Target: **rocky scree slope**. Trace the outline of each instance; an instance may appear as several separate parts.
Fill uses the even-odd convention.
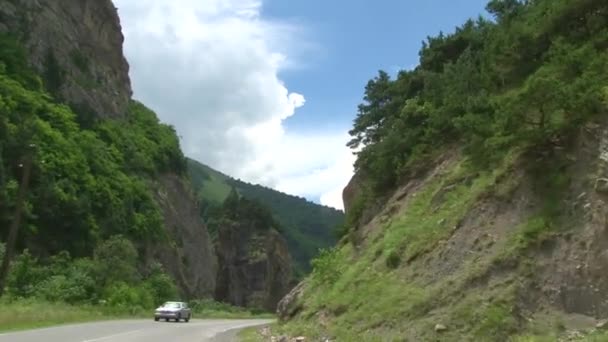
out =
[[[401,73],[394,82],[382,73],[367,85],[365,100],[352,133],[366,144],[357,161],[358,172],[344,192],[348,223],[338,247],[315,258],[313,273],[280,301],[277,309],[282,323],[276,327],[277,333],[293,336],[305,335],[313,340],[366,341],[604,341],[608,336],[605,330],[608,319],[607,284],[608,149],[608,8],[605,1],[494,1],[487,4],[496,21],[470,20],[453,34],[430,38],[420,53],[421,65],[415,70]]]
[[[37,159],[32,182],[30,229],[24,229],[19,243],[43,258],[64,249],[76,256],[87,256],[98,242],[113,234],[127,235],[137,246],[143,269],[158,260],[173,277],[186,297],[197,298],[213,295],[215,287],[216,259],[206,228],[200,219],[197,202],[185,173],[185,159],[181,153],[175,133],[172,128],[160,124],[154,113],[132,100],[128,65],[122,52],[123,37],[117,11],[110,0],[1,0],[0,5],[0,32],[24,47],[27,63],[40,77],[43,86],[57,101],[71,106],[67,111],[61,109],[63,123],[57,118],[45,113],[44,104],[32,116],[37,128],[57,130],[45,137],[27,130],[25,111],[20,118],[7,117],[9,127],[14,123],[39,140],[39,155],[46,154],[47,163]],[[10,149],[11,130],[6,141],[3,170],[7,171],[6,177],[0,177],[3,192],[6,185],[18,180],[19,170],[13,164],[20,161],[17,148]],[[80,158],[82,153],[91,154],[91,158],[68,164],[54,163],[58,150],[67,158]],[[88,139],[77,147],[66,143],[78,134]],[[8,200],[0,203],[2,215],[11,211],[10,190]],[[58,145],[46,145],[49,136],[56,140]],[[14,69],[18,61],[10,60],[6,67]],[[72,110],[79,128],[70,123]],[[87,177],[90,172],[94,177],[76,180],[79,176]],[[15,140],[15,143],[27,144],[27,140]],[[40,87],[34,78],[32,88]],[[110,165],[102,157],[115,163]],[[128,132],[120,127],[131,127]],[[13,73],[21,70],[6,70]]]

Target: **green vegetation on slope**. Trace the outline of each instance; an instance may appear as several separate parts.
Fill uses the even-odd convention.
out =
[[[219,229],[228,222],[239,222],[245,225],[250,229],[260,231],[264,231],[272,229],[281,232],[282,229],[280,225],[275,219],[269,209],[256,200],[251,200],[244,197],[235,190],[232,190],[222,204],[218,206],[213,206],[209,207],[205,217],[207,221],[208,229],[211,236],[215,238]]]
[[[288,333],[318,336],[327,334],[347,340],[359,337],[366,341],[379,341],[403,336],[414,320],[422,319],[445,298],[455,294],[472,274],[427,286],[401,274],[399,268],[408,266],[415,257],[436,246],[437,242],[449,235],[454,227],[480,198],[493,189],[505,168],[501,168],[494,172],[488,172],[473,178],[469,186],[461,180],[470,174],[470,169],[460,163],[455,163],[446,175],[439,175],[432,179],[415,197],[404,212],[367,238],[372,242],[356,254],[351,244],[346,244],[341,248],[326,251],[313,261],[314,269],[308,280],[309,284],[306,310],[300,317],[309,317],[316,312],[324,312],[333,319],[327,331],[319,331],[314,322],[303,320],[292,322],[286,328]],[[449,325],[453,327],[457,325],[475,327],[474,318],[463,315]],[[443,195],[442,201],[438,203],[436,197],[440,190],[453,184],[457,185]],[[471,303],[477,303],[478,298],[470,298]]]
[[[420,52],[420,64],[414,71],[401,71],[394,81],[383,71],[366,85],[364,99],[350,134],[354,137],[349,144],[353,147],[364,146],[358,157],[355,168],[364,174],[378,193],[384,192],[415,171],[437,151],[455,143],[463,145],[467,156],[481,167],[498,162],[513,146],[534,146],[540,148],[562,144],[564,136],[575,126],[602,112],[602,93],[606,85],[606,48],[608,44],[608,28],[605,2],[600,0],[543,0],[537,1],[493,0],[486,7],[495,17],[495,21],[480,18],[468,21],[452,34],[427,38]]]
[[[77,305],[106,303],[113,308],[130,308],[136,310],[152,309],[157,305],[178,296],[177,289],[172,279],[164,273],[162,267],[157,263],[143,270],[138,270],[138,255],[133,243],[117,235],[99,244],[91,257],[72,258],[69,253],[64,251],[49,258],[40,259],[32,256],[27,249],[15,258],[7,281],[6,294],[9,299],[33,299],[50,302],[67,303]]]
[[[10,222],[25,156],[33,152],[32,178],[27,200],[27,221],[19,240],[21,245],[35,246],[38,252],[54,254],[64,249],[77,256],[89,255],[98,242],[118,233],[142,241],[161,238],[162,232],[162,216],[146,184],[152,175],[170,170],[177,173],[185,172],[185,162],[173,129],[159,123],[155,115],[140,104],[133,101],[126,120],[101,122],[92,130],[82,130],[76,122],[74,113],[66,106],[57,104],[39,88],[28,89],[16,80],[26,77],[9,73],[16,69],[28,76],[30,72],[22,66],[11,65],[12,59],[3,55],[12,51],[6,49],[0,56],[0,65],[8,65],[0,69],[0,150],[1,154],[0,181],[0,234],[4,236]]]
[[[193,184],[203,203],[203,217],[209,217],[208,210],[219,205],[226,199],[233,188],[246,199],[255,200],[269,208],[282,229],[282,233],[286,238],[294,263],[296,275],[301,276],[310,270],[310,261],[317,253],[320,248],[326,248],[335,244],[334,229],[343,222],[343,213],[334,209],[312,203],[303,198],[289,195],[258,185],[254,185],[231,178],[200,163],[193,160],[187,160]]]
[[[223,174],[203,164],[191,159],[187,159],[188,164],[188,168],[193,186],[197,192],[199,197],[206,203],[220,204],[227,198],[230,193],[231,189],[229,182],[230,177]]]
[[[314,269],[306,284],[301,312],[292,320],[276,328],[293,336],[306,335],[310,338],[330,336],[339,340],[385,341],[398,340],[492,341],[497,340],[550,340],[561,329],[559,324],[541,330],[521,310],[517,303],[533,285],[527,283],[536,270],[533,262],[525,257],[527,251],[558,231],[569,217],[563,207],[563,189],[570,182],[559,160],[568,150],[572,135],[587,122],[608,112],[608,2],[601,0],[539,0],[533,1],[493,0],[487,5],[495,20],[479,19],[469,21],[452,34],[429,38],[420,52],[420,64],[414,71],[402,71],[394,81],[384,72],[369,82],[352,132],[351,147],[363,146],[356,164],[357,170],[369,184],[370,193],[363,194],[363,199],[385,196],[404,182],[415,177],[418,181],[430,169],[436,169],[433,160],[458,146],[462,149],[445,169],[423,181],[421,189],[408,191],[405,209],[366,229],[364,241],[358,246],[353,239],[343,239],[341,246],[324,252],[313,261]],[[445,241],[457,232],[463,219],[488,198],[509,199],[518,184],[511,169],[516,165],[523,169],[541,203],[505,234],[508,238],[491,242],[480,250],[457,251]],[[347,217],[350,226],[341,233],[351,235],[358,230],[356,217]],[[538,337],[516,337],[530,328],[538,328]],[[465,264],[451,265],[450,258],[463,259]],[[437,322],[447,326],[445,331],[435,332]],[[491,236],[494,223],[490,220],[485,228]],[[357,216],[362,210],[355,210],[348,215]]]
[[[17,242],[17,250],[22,252],[15,259],[8,277],[7,290],[9,298],[35,298],[46,301],[77,304],[94,304],[104,299],[112,306],[138,306],[149,309],[161,301],[178,296],[172,280],[155,264],[143,269],[137,248],[148,242],[167,240],[160,209],[153,198],[150,184],[158,174],[168,172],[185,176],[186,164],[173,128],[160,123],[154,113],[133,100],[125,119],[100,121],[88,130],[78,125],[76,115],[69,107],[57,103],[43,88],[44,83],[27,66],[24,51],[15,39],[7,35],[0,35],[0,52],[0,236],[6,237],[9,225],[13,222],[17,196],[26,158],[32,158],[32,175],[25,201],[24,221]]]

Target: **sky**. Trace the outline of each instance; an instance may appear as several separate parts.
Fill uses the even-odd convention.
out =
[[[348,134],[362,99],[365,84],[382,69],[394,75],[400,70],[414,68],[418,63],[418,52],[423,40],[442,31],[448,33],[468,19],[482,14],[487,0],[139,0],[115,0],[125,37],[124,51],[129,63],[134,96],[156,112],[162,122],[173,125],[179,135],[182,149],[186,155],[236,178],[263,185],[342,210],[342,191],[352,176],[355,157],[347,147]]]

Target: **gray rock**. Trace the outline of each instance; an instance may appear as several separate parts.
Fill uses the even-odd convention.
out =
[[[191,298],[202,298],[212,296],[215,292],[217,263],[215,254],[206,227],[200,219],[198,206],[194,197],[186,184],[180,176],[167,174],[160,176],[154,192],[155,198],[163,213],[164,227],[168,236],[173,236],[181,242],[178,246],[172,246],[168,243],[150,243],[146,245],[145,259],[147,263],[160,262],[167,271],[175,280],[179,288]],[[182,259],[188,259],[188,264],[184,263]]]
[[[272,229],[261,231],[256,230],[249,221],[228,221],[218,230],[216,243],[219,267],[215,295],[217,300],[240,306],[262,307],[270,311],[276,310],[277,304],[287,293],[290,289],[291,271],[291,259],[286,241],[279,233]]]
[[[596,192],[600,193],[604,193],[604,194],[608,193],[608,179],[606,178],[598,178],[595,183],[595,188]]]
[[[305,286],[305,282],[301,282],[284,297],[278,304],[277,309],[277,313],[279,320],[284,321],[288,320],[293,317],[299,312],[302,307],[301,298],[304,292]]]
[[[22,38],[28,53],[28,62],[42,75],[51,68],[57,76],[50,92],[62,100],[77,105],[81,110],[92,111],[96,116],[117,118],[125,116],[132,93],[128,72],[129,66],[123,54],[123,37],[118,13],[111,0],[37,0],[2,1],[0,8],[0,29],[4,32],[8,31]]]
[[[447,327],[445,325],[441,324],[436,324],[434,330],[437,332],[443,332],[447,330]]]

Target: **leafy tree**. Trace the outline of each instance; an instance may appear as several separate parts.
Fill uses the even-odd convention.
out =
[[[136,266],[138,254],[136,249],[130,241],[121,236],[113,236],[101,244],[94,252],[94,259],[97,264],[100,279],[103,279],[103,284],[110,284],[114,282],[121,281],[128,283],[134,283],[138,277]]]
[[[351,134],[353,138],[348,145],[357,151],[356,169],[368,180],[375,195],[382,195],[420,168],[448,145],[460,145],[468,157],[479,167],[489,167],[515,146],[532,150],[558,144],[577,127],[594,116],[604,112],[603,89],[607,81],[608,61],[605,50],[608,45],[608,5],[605,1],[587,0],[576,1],[558,0],[519,1],[515,0],[491,0],[486,8],[495,16],[496,21],[489,21],[482,18],[468,21],[450,34],[440,34],[425,41],[420,52],[420,64],[415,70],[400,72],[394,81],[382,72],[368,83]]]

